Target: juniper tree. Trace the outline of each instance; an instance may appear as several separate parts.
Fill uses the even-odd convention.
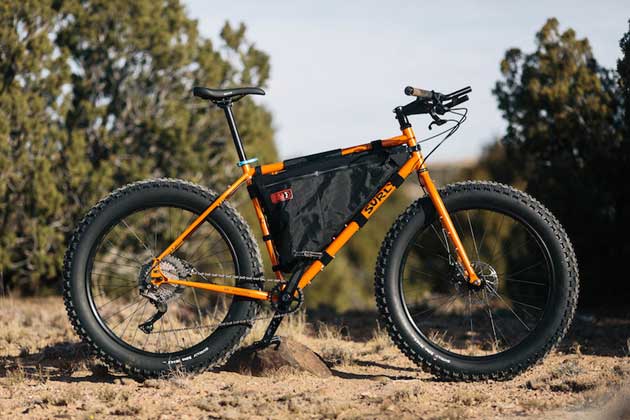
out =
[[[502,78],[497,82],[493,92],[498,101],[498,105],[508,125],[503,140],[506,162],[510,169],[504,176],[512,179],[519,178],[526,182],[526,190],[542,201],[556,214],[567,230],[576,248],[586,300],[605,295],[615,296],[627,283],[617,275],[617,264],[630,258],[630,249],[624,237],[624,226],[628,226],[627,186],[628,170],[628,138],[623,135],[623,105],[615,73],[600,66],[595,59],[587,38],[579,39],[571,28],[561,32],[557,19],[549,19],[537,34],[535,51],[528,53],[516,48],[507,51],[501,65]]]
[[[0,178],[0,269],[11,287],[33,292],[46,280],[54,281],[60,271],[66,239],[80,216],[96,201],[113,188],[138,179],[161,176],[179,177],[221,188],[236,172],[234,152],[221,142],[229,137],[223,114],[189,95],[193,85],[230,87],[242,83],[265,86],[269,76],[269,57],[247,40],[245,26],[233,27],[225,23],[218,44],[200,35],[196,21],[187,16],[183,5],[177,0],[156,2],[145,0],[130,2],[119,0],[18,1],[10,0],[0,4]],[[246,98],[235,109],[251,154],[272,161],[276,159],[271,116],[265,108]]]

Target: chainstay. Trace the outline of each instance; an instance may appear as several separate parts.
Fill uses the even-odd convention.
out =
[[[281,283],[285,282],[285,280],[265,278],[264,277],[248,276],[237,275],[223,274],[210,273],[206,272],[201,272],[193,268],[190,273],[193,275],[198,275],[205,278],[207,277],[214,278],[233,279],[251,281],[268,282]]]
[[[299,294],[298,305],[294,308],[282,313],[277,313],[267,316],[256,317],[243,320],[227,321],[219,323],[202,325],[198,326],[177,328],[152,332],[149,334],[178,332],[183,331],[225,327],[239,325],[248,325],[252,326],[256,321],[273,319],[291,315],[298,311],[302,306],[304,301],[302,292],[300,289]],[[200,276],[204,278],[208,277],[213,278],[227,278],[241,280],[280,283],[285,283],[285,280],[273,279],[251,276],[246,276],[200,272],[193,268],[190,274]]]

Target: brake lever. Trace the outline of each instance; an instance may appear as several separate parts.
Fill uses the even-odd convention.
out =
[[[435,125],[440,126],[446,123],[447,121],[442,119],[436,114],[434,110],[430,110],[429,113],[433,120],[429,125],[427,129],[432,130],[432,126]]]

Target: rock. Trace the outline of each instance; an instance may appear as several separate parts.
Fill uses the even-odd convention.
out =
[[[317,354],[302,344],[290,338],[283,338],[279,345],[272,345],[261,349],[250,346],[237,351],[226,364],[225,369],[226,370],[246,375],[259,376],[266,376],[284,369],[308,372],[319,377],[328,377],[332,375],[330,370]]]

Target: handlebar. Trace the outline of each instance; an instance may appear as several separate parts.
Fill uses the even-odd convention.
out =
[[[442,115],[453,107],[469,100],[467,94],[472,91],[470,86],[457,90],[446,95],[432,90],[430,91],[408,86],[404,88],[404,93],[409,96],[415,96],[417,99],[401,108],[405,115],[424,114],[430,114],[436,119],[436,114]]]
[[[429,126],[430,130],[434,124],[439,126],[444,124],[448,121],[443,119],[440,116],[448,112],[453,108],[458,105],[469,100],[468,94],[472,91],[470,86],[460,89],[445,95],[441,93],[407,86],[404,90],[404,93],[409,96],[414,96],[417,98],[406,105],[395,108],[394,111],[402,129],[410,125],[406,117],[411,115],[424,114],[429,114],[433,120]]]

